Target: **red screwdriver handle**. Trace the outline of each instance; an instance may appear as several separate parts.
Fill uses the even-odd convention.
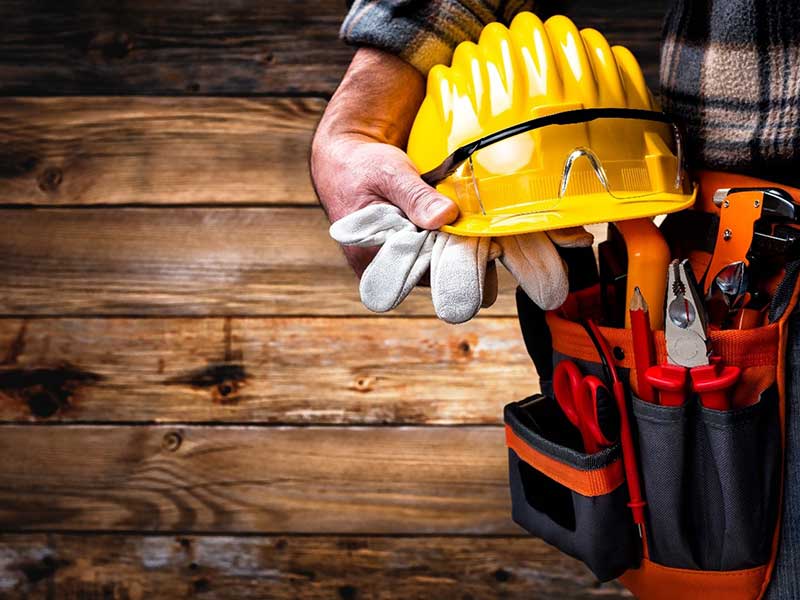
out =
[[[690,372],[692,383],[692,388],[700,397],[700,401],[703,407],[718,410],[729,410],[733,407],[729,391],[738,381],[741,374],[741,368],[734,366],[723,366],[717,361],[708,365],[692,368]]]
[[[683,406],[686,400],[687,374],[687,368],[676,365],[661,364],[649,367],[645,373],[645,377],[654,388],[658,390],[659,404],[664,406],[677,407]]]

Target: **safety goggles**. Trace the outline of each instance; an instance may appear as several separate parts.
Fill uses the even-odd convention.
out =
[[[459,147],[438,166],[422,175],[422,179],[455,200],[462,212],[459,221],[442,229],[466,235],[509,234],[654,215],[678,210],[695,200],[684,179],[683,156],[684,146],[679,128],[669,116],[657,111],[621,108],[594,108],[565,111],[530,120],[504,129]],[[655,203],[635,201],[659,198]]]

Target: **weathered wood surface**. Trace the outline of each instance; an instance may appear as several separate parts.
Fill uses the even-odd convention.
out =
[[[502,405],[538,391],[538,380],[526,352],[514,318],[481,318],[456,327],[434,319],[315,318],[219,319],[0,319],[0,421],[40,419],[91,422],[247,422],[317,424],[351,423],[356,424],[497,424],[502,422]]]
[[[172,315],[176,316],[289,315],[370,315],[358,297],[358,283],[337,245],[327,234],[329,224],[320,208],[165,208],[0,210],[0,315]],[[428,289],[417,290],[390,315],[434,315]],[[515,314],[513,280],[502,268],[501,295],[496,305],[481,314],[510,316]]]
[[[312,133],[326,103],[318,99],[286,99],[85,97],[81,98],[8,98],[0,102],[0,204],[185,204],[190,203],[317,204],[306,167]]]
[[[583,566],[540,541],[528,538],[423,537],[266,537],[70,535],[0,535],[0,595],[11,600],[114,598],[134,600],[190,597],[244,599],[304,598],[309,600],[412,599],[462,600],[466,598],[497,598],[586,600],[631,598],[616,584],[599,585]]]
[[[0,427],[0,452],[4,458],[0,485],[0,531],[88,530],[92,531],[330,533],[387,534],[516,534],[520,530],[511,522],[503,428],[497,427],[340,427],[61,426],[9,425]]]
[[[0,9],[2,28],[0,47],[0,92],[19,95],[104,94],[170,95],[174,94],[241,95],[264,93],[328,93],[336,86],[353,51],[337,39],[339,25],[347,9],[344,0],[324,0],[312,2],[244,0],[230,1],[188,0],[175,3],[147,0],[123,4],[108,4],[89,1],[37,3],[34,11],[27,0],[5,1]]]
[[[145,0],[122,5],[86,1],[37,3],[34,11],[26,0],[5,1],[0,9],[0,93],[9,95],[114,94],[175,95],[239,95],[292,93],[330,94],[337,84],[353,52],[336,38],[346,7],[344,0],[324,0],[317,2],[243,0],[231,1],[190,0],[174,3]],[[651,86],[657,82],[658,47],[666,0],[653,0],[633,5],[625,0],[611,0],[601,3],[583,0],[566,3],[549,1],[540,14],[565,11],[581,27],[596,27],[613,43],[627,45],[641,61]]]

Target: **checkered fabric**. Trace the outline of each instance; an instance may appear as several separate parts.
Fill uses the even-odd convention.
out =
[[[800,168],[795,165],[800,154],[800,2],[796,0],[675,0],[665,18],[660,75],[662,107],[686,125],[690,165],[753,175],[800,187]],[[533,3],[520,0],[354,0],[341,29],[342,38],[352,44],[379,47],[402,57],[425,74],[435,64],[449,62],[454,47],[462,40],[476,40],[484,24],[496,20],[508,23],[519,10],[531,10]]]

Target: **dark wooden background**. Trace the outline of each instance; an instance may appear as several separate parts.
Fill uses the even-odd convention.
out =
[[[0,597],[7,598],[373,598],[617,598],[625,595],[616,586],[599,586],[583,567],[525,534],[510,521],[501,415],[502,404],[537,390],[536,377],[518,336],[509,279],[496,306],[471,323],[453,328],[434,319],[427,294],[417,292],[394,314],[378,318],[359,304],[355,280],[331,240],[307,176],[307,154],[312,132],[353,51],[336,40],[344,0],[16,1],[0,1],[0,452]],[[654,84],[663,2],[582,1],[563,9],[582,26],[595,26],[636,52]]]

